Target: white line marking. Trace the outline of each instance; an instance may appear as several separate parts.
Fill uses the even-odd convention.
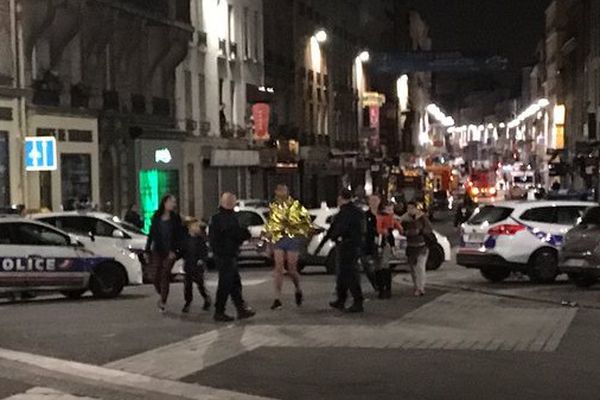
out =
[[[67,375],[74,377],[103,383],[113,387],[118,386],[132,388],[138,390],[184,398],[192,400],[274,400],[263,397],[248,395],[231,391],[216,389],[204,386],[154,378],[147,376],[81,363],[4,349],[0,349],[0,358]]]

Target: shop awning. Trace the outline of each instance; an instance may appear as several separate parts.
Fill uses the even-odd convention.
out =
[[[260,154],[258,151],[250,150],[232,150],[216,149],[211,152],[210,165],[216,167],[241,167],[260,166]]]

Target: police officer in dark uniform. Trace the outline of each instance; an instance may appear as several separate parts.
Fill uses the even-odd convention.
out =
[[[352,201],[353,194],[350,190],[345,189],[338,195],[338,205],[340,209],[333,222],[327,234],[317,248],[316,253],[317,255],[322,247],[329,239],[337,243],[336,247],[338,264],[337,273],[337,300],[330,303],[331,307],[351,313],[358,313],[363,312],[363,297],[357,263],[361,250],[365,227],[365,215]],[[353,304],[348,308],[344,308],[349,290],[353,298]]]

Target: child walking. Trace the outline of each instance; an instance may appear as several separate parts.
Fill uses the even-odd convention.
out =
[[[184,282],[184,294],[185,304],[182,310],[183,313],[188,313],[193,299],[193,284],[195,283],[199,292],[204,300],[203,310],[207,311],[210,309],[212,301],[206,289],[204,281],[204,269],[205,261],[208,255],[208,251],[204,226],[197,218],[189,218],[185,221],[188,232],[184,245],[184,269],[185,273]]]

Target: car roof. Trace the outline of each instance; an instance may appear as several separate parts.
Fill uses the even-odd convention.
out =
[[[75,216],[85,216],[112,220],[113,216],[112,214],[96,211],[87,211],[84,210],[80,211],[67,211],[57,212],[41,213],[31,214],[31,217],[36,218],[48,218],[52,217]]]
[[[529,201],[524,200],[522,201],[503,201],[492,203],[487,203],[483,206],[491,206],[513,208],[514,210],[521,211],[533,208],[548,207],[570,206],[574,206],[591,207],[599,205],[593,202],[577,201],[562,200],[558,201],[551,200]]]

